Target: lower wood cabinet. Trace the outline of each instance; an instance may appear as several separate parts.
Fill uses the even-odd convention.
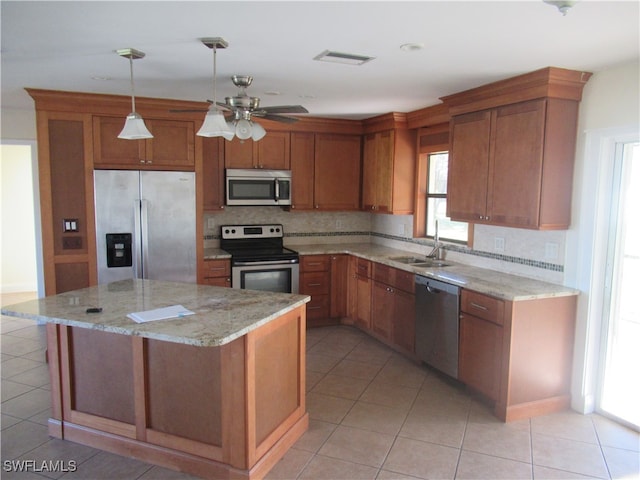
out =
[[[311,327],[315,326],[326,325],[330,316],[331,269],[331,255],[304,255],[300,257],[300,274],[299,293],[311,296],[311,300],[307,305],[307,325]]]
[[[373,277],[371,307],[371,331],[382,339],[410,353],[415,353],[415,304],[414,283],[415,279],[413,273],[398,269],[379,263],[373,263]]]
[[[199,283],[208,285],[226,287],[231,287],[231,271],[230,260],[224,259],[214,260],[204,260],[201,264],[199,274]]]
[[[354,325],[366,331],[371,328],[371,306],[372,282],[370,277],[371,267],[371,262],[367,260],[353,256],[350,256],[349,262],[348,308],[347,317]]]

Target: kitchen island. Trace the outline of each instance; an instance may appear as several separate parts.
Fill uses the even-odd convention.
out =
[[[305,407],[305,329],[307,296],[143,280],[125,280],[68,292],[3,308],[2,314],[46,322],[48,362],[51,382],[52,410],[49,426],[50,435],[207,478],[262,478],[309,426]],[[193,314],[138,324],[126,316],[130,313],[154,310],[179,304]]]

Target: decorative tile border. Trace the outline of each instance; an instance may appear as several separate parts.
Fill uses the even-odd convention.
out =
[[[564,272],[564,266],[557,264],[506,255],[487,252],[470,249],[466,247],[453,244],[445,244],[442,248],[453,252],[517,264],[558,272]],[[374,232],[363,231],[355,232],[341,232],[334,231],[330,232],[303,232],[285,233],[285,238],[296,238],[305,237],[309,238],[335,236],[333,237],[346,236],[370,236],[419,245],[433,246],[434,242],[430,240],[409,238]],[[204,240],[220,240],[220,234],[215,235],[205,235]]]

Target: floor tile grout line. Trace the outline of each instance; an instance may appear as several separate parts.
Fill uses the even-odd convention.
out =
[[[589,418],[597,440],[600,453],[607,471],[608,477],[609,479],[613,478],[610,467],[601,442],[600,439],[600,435],[593,420],[593,416],[589,415]]]

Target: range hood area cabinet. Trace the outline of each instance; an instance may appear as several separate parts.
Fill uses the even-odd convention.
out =
[[[568,228],[570,224],[571,196],[579,103],[584,85],[591,74],[549,67],[532,73],[443,98],[448,103],[452,116],[450,124],[451,143],[449,164],[447,214],[454,220],[512,227],[546,230]]]
[[[146,118],[145,123],[154,136],[153,138],[135,141],[117,138],[124,123],[122,117],[93,116],[93,137],[94,155],[93,162],[95,168],[104,169],[169,170],[193,171],[195,164],[195,132],[194,121],[178,121]]]
[[[252,168],[269,169],[277,169],[290,170],[290,132],[286,131],[275,131],[269,130],[267,135],[259,141],[248,140],[244,141],[234,137],[233,140],[224,142],[224,160],[225,168],[229,168],[248,169]]]
[[[410,130],[398,128],[366,134],[364,136],[362,175],[363,179],[362,204],[363,210],[375,213],[408,214],[413,213],[414,203],[414,196],[416,141],[416,130]]]

